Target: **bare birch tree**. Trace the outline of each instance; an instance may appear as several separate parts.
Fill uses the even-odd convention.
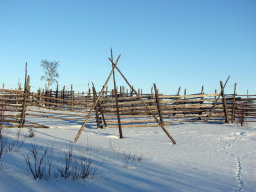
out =
[[[41,80],[46,80],[47,82],[47,89],[49,90],[50,85],[51,85],[56,82],[56,83],[58,82],[57,79],[59,76],[58,72],[57,71],[58,65],[59,67],[59,62],[53,61],[54,62],[50,62],[46,60],[42,60],[41,63],[42,68],[43,66],[44,73],[45,75],[41,77]]]

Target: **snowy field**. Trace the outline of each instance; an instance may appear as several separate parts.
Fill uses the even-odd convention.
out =
[[[28,120],[51,126],[51,129],[34,129],[35,137],[29,138],[29,129],[7,129],[3,130],[7,142],[2,158],[2,166],[0,170],[0,192],[61,191],[184,191],[256,191],[256,124],[247,124],[243,127],[238,125],[218,124],[189,123],[166,126],[166,128],[176,141],[176,145],[172,144],[160,127],[136,128],[123,128],[124,139],[119,139],[118,129],[96,129],[96,124],[88,124],[76,144],[72,143],[82,123],[79,122],[29,117]],[[92,174],[85,179],[64,178],[60,176],[60,171],[65,164],[65,154],[72,149],[73,157],[86,157],[90,162],[90,170]],[[32,162],[31,145],[38,145],[38,157],[42,157],[44,149],[47,149],[47,159],[51,159],[53,172],[51,178],[34,179],[25,162],[25,158],[29,157]]]

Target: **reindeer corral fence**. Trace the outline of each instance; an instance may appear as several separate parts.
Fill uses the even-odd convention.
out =
[[[58,85],[56,90],[52,90],[32,92],[30,90],[30,79],[27,75],[27,65],[26,63],[24,91],[20,89],[16,90],[0,88],[0,122],[1,127],[20,127],[49,128],[49,126],[26,120],[27,117],[31,117],[50,118],[83,123],[74,141],[77,142],[84,128],[89,121],[97,122],[97,128],[119,128],[120,139],[122,136],[122,128],[145,127],[160,126],[175,145],[175,141],[165,128],[164,126],[172,123],[189,122],[195,122],[232,123],[239,122],[242,126],[244,122],[256,122],[256,95],[238,95],[236,92],[236,83],[232,94],[225,94],[225,87],[229,79],[229,76],[224,85],[220,80],[221,93],[205,94],[203,85],[200,93],[187,95],[184,91],[184,95],[180,95],[180,87],[176,95],[168,95],[160,94],[155,84],[153,86],[150,94],[142,94],[142,90],[136,91],[117,66],[119,60],[121,55],[119,55],[115,63],[113,60],[112,48],[111,51],[111,58],[108,58],[112,64],[112,69],[105,83],[100,92],[97,91],[92,83],[92,90],[89,89],[86,93],[82,92],[74,92],[72,87],[67,91],[64,85],[63,90],[59,90]],[[118,92],[115,79],[115,70],[117,70],[129,87],[129,91],[122,86]],[[115,89],[108,91],[107,85],[112,75]]]
[[[217,123],[252,122],[256,121],[256,95],[244,95],[215,93],[211,94],[203,94],[203,88],[201,93],[188,95],[173,95],[167,95],[159,94],[155,85],[150,94],[139,94],[148,107],[159,119],[163,125],[169,125],[170,123],[191,122],[208,122]],[[1,116],[3,127],[35,127],[48,128],[48,126],[25,120],[25,117],[30,116],[49,118],[61,119],[69,121],[84,121],[85,116],[96,100],[97,94],[94,86],[92,91],[76,93],[73,91],[71,86],[70,92],[64,88],[62,90],[48,91],[27,92],[27,89],[23,90],[0,89],[0,104]],[[124,87],[120,87],[120,91],[117,92],[118,104],[120,119],[122,128],[128,127],[144,127],[159,126],[149,113],[143,105],[138,97],[134,94],[132,90],[124,92]],[[106,89],[95,108],[90,120],[96,122],[98,128],[114,128],[118,127],[117,109],[114,90],[109,91]],[[40,108],[51,109],[53,110],[40,110]]]

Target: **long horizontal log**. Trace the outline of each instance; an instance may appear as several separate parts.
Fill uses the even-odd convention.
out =
[[[1,88],[0,87],[0,92],[4,92],[2,91],[7,92],[13,92],[24,93],[24,90],[11,89]]]
[[[7,103],[1,104],[0,102],[0,108],[9,106],[14,107],[20,107],[23,105],[21,104],[13,104]]]
[[[3,122],[14,123],[19,123],[19,121],[18,120],[10,119],[4,119]]]
[[[147,119],[133,120],[123,120],[121,119],[122,126],[124,124],[130,123],[133,124],[138,123],[142,123],[155,122],[155,120],[153,119]],[[107,120],[106,123],[109,124],[113,124],[117,123],[117,119],[115,120]]]
[[[176,99],[168,100],[170,99],[166,100],[160,100],[160,103],[163,104],[173,104],[173,103],[177,104],[192,103],[197,104],[201,104],[202,102],[207,103],[212,103],[216,100],[214,99],[210,99],[212,98],[207,99],[203,98],[205,99],[200,98],[198,99],[184,99],[174,100]],[[222,100],[220,99],[218,99],[218,102],[222,102]]]
[[[65,109],[61,108],[57,108],[53,106],[41,106],[40,104],[40,108],[50,109],[54,110],[65,111],[75,112],[78,110]],[[87,108],[84,108],[84,110],[87,110]],[[81,112],[80,110],[79,112]]]
[[[68,102],[64,101],[67,102],[63,104],[61,103],[56,103],[47,101],[43,101],[43,100],[38,103],[40,104],[45,104],[55,106],[70,107],[72,106],[72,103],[70,102]],[[83,105],[87,107],[91,107],[93,103],[86,103],[88,104],[84,103],[74,104],[73,106],[76,108],[81,109],[86,108],[79,105]],[[80,106],[75,106],[78,105]]]
[[[18,127],[19,125],[19,123],[15,123],[14,125],[3,125],[3,128],[20,128],[18,129],[23,128],[29,128],[27,127],[32,128],[49,128],[47,127],[43,127],[34,125],[30,125],[24,124],[24,127]]]
[[[82,117],[84,118],[84,114],[88,114],[84,112],[85,113],[80,112],[76,112],[76,114],[73,113],[75,112],[66,113],[62,113],[50,111],[41,111],[33,110],[29,109],[29,110],[26,111],[29,112],[33,112],[38,113],[49,114],[60,115],[67,116]],[[80,115],[77,114],[81,113],[80,114]]]
[[[129,105],[133,105],[140,104],[140,105],[142,104],[140,100],[136,100],[138,101],[130,101],[120,102],[119,100],[120,107],[122,106]],[[111,103],[107,101],[106,103],[101,103],[101,106],[104,107],[111,106],[115,106],[115,104],[116,103],[112,102]],[[146,103],[155,103],[155,100],[153,99],[148,99],[150,100],[145,100]]]
[[[183,104],[179,105],[161,105],[161,107],[163,110],[170,109],[201,109],[203,110],[205,108],[209,109],[212,108],[212,104],[203,104],[199,105],[195,104]],[[146,108],[143,106],[136,106],[132,107],[132,106],[130,107],[120,107],[120,111],[138,110],[142,110]],[[103,108],[103,111],[106,112],[112,112],[117,110],[114,108]],[[148,106],[150,110],[155,110],[158,108],[155,106]],[[224,106],[221,104],[215,106],[222,108]]]
[[[164,99],[171,98],[169,99],[176,98],[190,98],[199,97],[197,98],[202,97],[214,97],[220,95],[218,94],[197,94],[195,95],[159,95],[160,100],[161,99],[162,99],[166,98]]]
[[[83,119],[77,119],[73,118],[59,117],[54,116],[44,115],[32,114],[26,113],[27,116],[41,117],[46,118],[58,119],[72,121],[79,121],[83,122],[85,120]],[[94,123],[94,118],[93,121]]]
[[[93,102],[93,100],[89,100],[89,103],[88,100],[84,100],[84,102],[74,101],[73,101],[70,99],[63,99],[59,98],[51,97],[44,96],[34,95],[34,97],[43,99],[43,100],[39,101],[41,102],[45,102],[43,101],[45,99],[48,100],[52,100],[55,105],[56,101],[67,103],[68,103],[72,104],[70,103],[77,104],[86,105],[91,102],[92,104]]]
[[[22,108],[17,108],[17,109],[14,107],[10,108],[2,108],[0,111],[5,112],[21,112],[22,110]]]
[[[147,124],[136,124],[122,125],[122,128],[130,128],[145,127],[157,127],[160,125],[157,123],[149,123]],[[118,125],[108,125],[107,128],[118,128]],[[168,126],[169,124],[170,123],[166,122],[165,121],[164,126]]]

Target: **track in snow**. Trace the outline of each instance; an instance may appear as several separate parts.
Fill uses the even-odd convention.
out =
[[[229,141],[224,140],[221,136],[220,141],[221,141],[225,143],[225,145],[220,151],[235,159],[236,163],[236,169],[237,167],[236,174],[236,179],[238,183],[238,191],[243,191],[244,185],[244,183],[242,179],[242,167],[241,158],[233,153],[230,153],[228,149],[233,146],[232,145]],[[241,139],[237,137],[238,134],[234,133],[233,134],[233,139],[228,139],[231,140],[233,142],[235,142]],[[240,133],[239,134],[240,135],[244,135],[244,132]]]

